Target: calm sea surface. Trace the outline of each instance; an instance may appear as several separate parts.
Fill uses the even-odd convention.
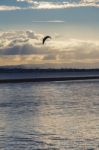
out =
[[[0,150],[94,150],[99,150],[99,81],[74,81],[72,82],[62,82],[30,83],[4,84],[0,84]]]

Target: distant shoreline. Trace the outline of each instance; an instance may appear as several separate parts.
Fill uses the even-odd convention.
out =
[[[58,69],[54,68],[48,68],[44,69],[38,68],[31,69],[33,68],[24,68],[18,67],[20,68],[16,67],[0,67],[0,73],[26,73],[39,72],[39,73],[44,72],[49,72],[47,73],[52,72],[62,72],[60,73],[65,72],[99,72],[99,68],[93,69],[86,69],[82,68],[84,69],[70,68],[62,68]]]
[[[50,78],[51,77],[47,78],[33,78],[19,79],[0,79],[0,83],[17,83],[32,82],[44,82],[59,81],[65,81],[80,80],[88,80],[95,79],[99,79],[99,76],[83,76],[79,77],[81,76],[73,77],[74,76],[70,77],[58,77],[54,78],[56,77]]]
[[[58,81],[62,81],[79,80],[86,80],[95,79],[99,79],[99,69],[32,69],[16,68],[0,68],[0,83],[14,83],[31,82],[45,82]]]

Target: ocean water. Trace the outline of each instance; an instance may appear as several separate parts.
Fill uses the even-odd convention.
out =
[[[0,84],[0,150],[99,150],[99,81],[95,80],[91,81],[80,81],[62,82],[30,83]]]

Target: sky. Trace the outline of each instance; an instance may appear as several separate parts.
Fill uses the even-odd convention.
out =
[[[99,68],[99,0],[0,0],[0,66],[15,65],[22,65],[22,64],[30,66],[34,68]],[[42,45],[42,38],[47,35],[52,37],[51,39],[46,41],[45,45]]]

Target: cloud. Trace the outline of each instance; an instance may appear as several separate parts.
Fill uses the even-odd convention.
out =
[[[32,22],[35,23],[63,23],[65,21],[61,20],[44,20],[46,21],[40,20],[36,20]]]
[[[22,2],[33,3],[33,0],[17,0],[17,2]]]
[[[13,6],[0,5],[0,11],[7,11],[18,10],[23,9],[21,7]]]
[[[30,9],[63,9],[67,8],[82,7],[99,7],[99,0],[77,0],[79,1],[74,0],[71,2],[67,0],[67,1],[60,2],[59,0],[57,2],[43,1],[38,1],[34,0],[36,1],[32,0],[17,0],[17,2],[26,2],[32,5],[30,6],[32,7],[29,6]]]
[[[99,0],[82,0],[79,2],[84,3],[94,3],[98,4]]]
[[[62,9],[80,7],[99,7],[99,0],[77,0],[79,1],[73,0],[72,2],[68,0],[66,2],[65,0],[60,2],[59,0],[55,1],[57,2],[45,1],[40,1],[34,0],[36,1],[32,0],[17,0],[18,6],[13,6],[15,5],[11,6],[5,5],[0,5],[0,11],[8,11],[21,10],[36,9]],[[26,3],[28,5],[23,6],[25,5],[22,6],[22,3]]]
[[[58,65],[62,67],[75,65],[87,66],[91,64],[91,65],[95,66],[99,64],[99,42],[95,41],[88,41],[75,39],[61,40],[61,38],[57,38],[59,39],[53,37],[51,40],[46,42],[45,45],[42,45],[42,39],[44,36],[44,35],[36,33],[30,30],[26,30],[28,31],[19,31],[1,32],[0,35],[0,65],[4,65],[21,64],[32,64],[35,66],[43,66],[43,65],[47,67],[56,66],[58,67]]]

